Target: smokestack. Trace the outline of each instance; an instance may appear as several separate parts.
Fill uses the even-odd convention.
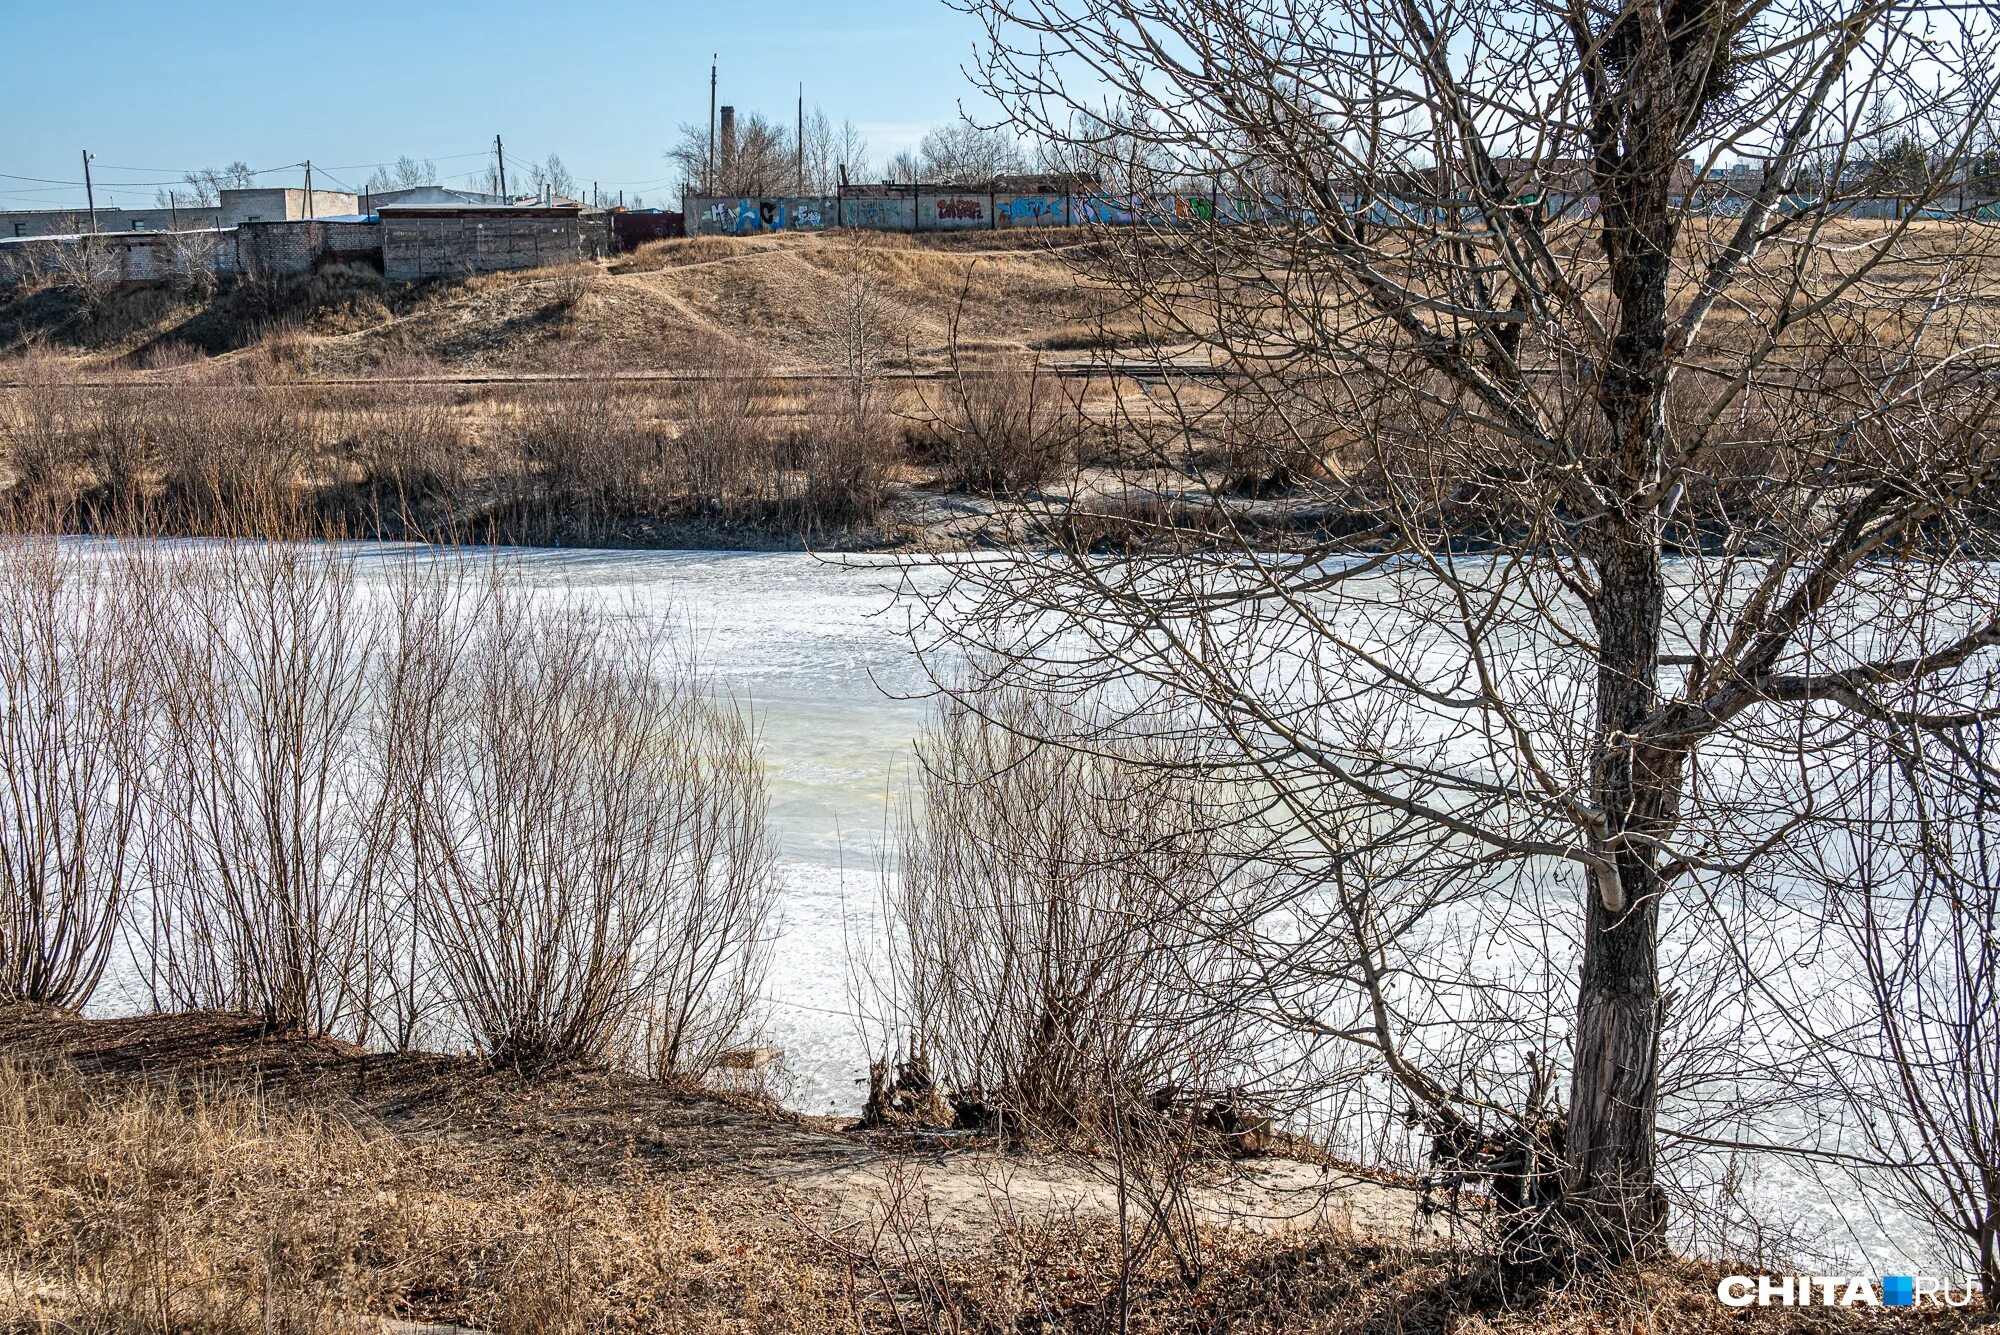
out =
[[[735,115],[733,105],[720,107],[720,127],[719,144],[720,176],[731,192],[737,188],[733,183],[734,164],[736,148]]]

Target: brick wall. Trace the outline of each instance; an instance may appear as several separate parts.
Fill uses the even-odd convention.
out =
[[[83,265],[98,281],[143,282],[167,279],[201,266],[215,273],[265,277],[305,272],[325,263],[363,263],[380,266],[391,280],[404,281],[537,267],[605,257],[609,252],[609,226],[603,219],[572,216],[500,217],[391,217],[379,222],[252,222],[233,229],[199,232],[98,235],[78,239],[0,240],[0,284],[42,280]]]
[[[380,223],[347,222],[330,223],[301,221],[246,224],[235,230],[233,262],[245,275],[271,276],[308,271],[320,262],[380,263],[382,230]]]
[[[605,223],[572,216],[503,217],[493,216],[389,216],[381,221],[383,270],[391,281],[462,277],[477,273],[530,268],[570,262],[606,254],[608,236]]]

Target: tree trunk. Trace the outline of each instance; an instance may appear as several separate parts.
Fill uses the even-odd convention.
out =
[[[1650,1254],[1659,1248],[1665,1220],[1665,1201],[1655,1181],[1655,1129],[1660,1013],[1656,950],[1660,883],[1657,856],[1650,848],[1612,845],[1608,850],[1617,877],[1593,877],[1585,911],[1583,963],[1574,1044],[1563,1196],[1573,1245],[1609,1263]],[[1599,750],[1594,776],[1595,799],[1612,839],[1625,832],[1657,834],[1669,827],[1678,802],[1679,764],[1674,755],[1623,741],[1656,703],[1659,637],[1665,593],[1657,533],[1627,529],[1619,533],[1599,564],[1602,591],[1597,611],[1600,646],[1596,719]]]
[[[1591,1261],[1613,1263],[1654,1253],[1662,1243],[1666,1209],[1656,1178],[1655,1131],[1661,1015],[1657,966],[1660,860],[1653,844],[1626,842],[1625,835],[1666,836],[1678,812],[1685,753],[1644,744],[1639,734],[1658,702],[1661,633],[1667,593],[1662,562],[1664,521],[1655,498],[1663,475],[1669,358],[1667,312],[1678,217],[1670,203],[1688,107],[1703,102],[1711,62],[1690,60],[1694,74],[1676,67],[1674,42],[1698,41],[1706,30],[1669,4],[1623,14],[1583,52],[1592,109],[1593,175],[1601,200],[1601,239],[1617,320],[1595,390],[1608,438],[1585,454],[1605,509],[1580,536],[1599,580],[1592,611],[1598,643],[1592,798],[1600,823],[1592,849],[1611,865],[1590,878],[1566,1131],[1563,1217],[1570,1243]]]

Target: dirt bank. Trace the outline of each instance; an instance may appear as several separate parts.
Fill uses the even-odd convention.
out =
[[[240,1016],[192,1015],[97,1021],[21,1008],[0,1013],[0,1331],[404,1332],[436,1326],[494,1332],[676,1331],[1253,1332],[1303,1331],[1345,1335],[1571,1335],[1821,1331],[1886,1322],[1841,1311],[1724,1311],[1713,1300],[1714,1269],[1676,1262],[1608,1280],[1507,1286],[1481,1253],[1415,1226],[1413,1193],[1345,1171],[1277,1158],[1209,1170],[1191,1215],[1162,1222],[1137,1207],[1144,1181],[1135,1174],[1121,1230],[1115,1168],[1101,1162],[954,1145],[941,1137],[873,1137],[787,1114],[756,1098],[679,1090],[581,1069],[528,1076],[448,1055],[373,1055],[331,1040],[272,1040]],[[1958,1325],[1956,1317],[1889,1317],[1898,1327]]]

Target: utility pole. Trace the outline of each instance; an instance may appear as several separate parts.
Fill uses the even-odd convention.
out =
[[[93,156],[87,149],[81,153],[91,231],[94,235],[98,230],[97,216],[94,201],[94,191],[91,178],[90,165]]]
[[[704,192],[713,196],[717,128],[716,124],[719,56],[719,52],[712,55],[711,80],[711,108],[704,185]]]
[[[308,158],[304,163],[305,216],[309,221],[315,217],[312,172],[311,162]]]
[[[805,160],[803,100],[803,85],[801,81],[799,88],[797,118],[797,194],[803,196],[805,192],[804,170]]]
[[[507,202],[508,198],[505,173],[504,146],[500,134],[495,134],[495,149],[497,161],[499,194],[503,203]]]
[[[170,231],[178,233],[180,229],[178,225],[177,198],[177,191],[169,191],[170,225]]]

